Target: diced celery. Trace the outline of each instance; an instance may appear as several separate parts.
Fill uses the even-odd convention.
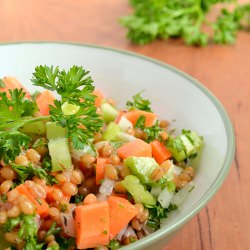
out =
[[[26,124],[19,129],[21,133],[31,134],[44,135],[46,131],[44,123],[41,121],[36,121],[38,122],[28,123]]]
[[[181,139],[183,144],[185,148],[186,155],[189,156],[195,153],[196,153],[197,149],[196,148],[188,138],[186,135],[180,135],[180,139]]]
[[[121,129],[119,125],[113,122],[110,122],[103,134],[103,138],[104,140],[113,141],[117,140],[117,136],[121,131]]]
[[[117,109],[112,106],[111,104],[107,103],[102,103],[101,106],[102,115],[105,122],[108,123],[114,121],[118,114],[119,113]]]
[[[72,165],[71,157],[68,139],[65,136],[65,129],[60,126],[59,126],[54,122],[49,122],[46,124],[47,132],[47,137],[49,140],[48,146],[50,157],[51,155],[52,167],[52,172],[60,171],[66,169],[71,169]]]
[[[124,165],[128,167],[131,171],[133,175],[137,176],[143,184],[150,184],[152,181],[150,177],[155,168],[159,166],[158,165],[156,161],[152,158],[148,157],[129,157],[124,160]]]
[[[156,204],[156,200],[152,194],[148,191],[145,188],[140,182],[140,181],[137,177],[132,175],[129,175],[125,177],[125,178],[121,183],[133,197],[136,203],[142,203],[146,205],[151,205],[151,206]]]
[[[50,139],[63,138],[64,138],[66,133],[65,128],[62,127],[58,125],[54,122],[49,122],[47,123],[46,124],[47,133],[47,137],[50,141]]]
[[[72,164],[71,157],[68,140],[67,138],[59,138],[55,139],[50,139],[48,145],[49,153],[51,157],[52,165],[52,172],[53,172],[70,169],[72,168]]]

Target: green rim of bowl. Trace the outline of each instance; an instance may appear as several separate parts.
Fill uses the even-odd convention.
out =
[[[26,44],[30,44],[37,45],[35,44],[60,45],[64,45],[86,47],[109,51],[113,53],[122,54],[127,56],[139,58],[139,59],[148,61],[161,67],[166,68],[180,75],[188,80],[192,84],[202,91],[211,101],[214,104],[222,119],[225,127],[227,138],[227,150],[224,162],[221,170],[216,179],[202,198],[198,201],[187,211],[185,213],[179,221],[168,226],[170,227],[160,229],[156,232],[146,237],[141,241],[140,240],[134,243],[130,246],[126,246],[121,249],[137,249],[137,246],[141,248],[153,243],[159,241],[167,235],[174,232],[186,223],[200,211],[215,194],[218,190],[222,184],[226,177],[229,171],[231,165],[234,158],[235,148],[235,139],[234,130],[231,122],[227,113],[222,105],[218,99],[205,87],[195,79],[183,72],[174,67],[162,62],[152,58],[132,52],[124,50],[108,47],[89,44],[85,44],[73,42],[54,42],[40,41],[34,42],[12,42],[0,43],[1,46],[6,46]]]

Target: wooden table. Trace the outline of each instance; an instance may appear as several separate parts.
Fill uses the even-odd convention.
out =
[[[205,48],[186,47],[180,40],[164,41],[158,41],[143,47],[131,45],[125,38],[125,29],[118,24],[118,18],[129,13],[128,0],[47,0],[40,1],[36,0],[0,0],[0,42],[27,41],[69,41],[110,46],[140,53],[160,60],[176,67],[195,77],[216,95],[228,112],[230,116],[236,131],[237,151],[230,173],[223,186],[213,199],[169,244],[165,249],[190,250],[207,250],[211,249],[222,250],[245,250],[250,249],[250,219],[249,215],[250,199],[250,181],[248,160],[250,136],[248,125],[250,118],[250,113],[248,109],[250,104],[250,33],[240,33],[236,45],[221,46],[211,45]]]

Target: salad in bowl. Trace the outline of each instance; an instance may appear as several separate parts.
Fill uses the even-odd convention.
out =
[[[178,209],[195,186],[193,181],[195,170],[190,161],[201,153],[203,138],[194,131],[188,128],[177,135],[170,125],[170,121],[160,117],[152,110],[151,102],[143,97],[143,92],[137,93],[128,100],[125,107],[118,109],[114,100],[95,88],[89,72],[78,66],[73,66],[67,71],[51,66],[36,66],[31,80],[33,84],[45,89],[39,92],[29,93],[15,77],[5,77],[0,80],[0,218],[0,230],[7,249],[45,249],[49,250],[64,249],[116,249],[142,239],[160,228],[162,221],[174,210]]]

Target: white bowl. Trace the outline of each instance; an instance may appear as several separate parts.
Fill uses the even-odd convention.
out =
[[[87,45],[55,43],[21,43],[17,44],[0,45],[0,77],[7,75],[16,77],[30,89],[35,89],[29,82],[36,65],[57,65],[63,68],[67,69],[73,65],[81,65],[90,72],[96,86],[104,92],[106,96],[114,98],[122,108],[129,98],[140,91],[145,90],[143,96],[149,98],[152,102],[152,108],[162,118],[176,121],[172,123],[179,131],[183,128],[195,130],[204,137],[205,145],[197,167],[197,174],[194,180],[196,187],[180,209],[172,214],[161,229],[149,236],[123,249],[161,249],[174,234],[196,214],[211,199],[223,182],[229,170],[234,154],[235,146],[233,129],[230,121],[224,109],[217,99],[202,85],[186,74],[170,66],[149,58],[128,52],[113,49]]]

